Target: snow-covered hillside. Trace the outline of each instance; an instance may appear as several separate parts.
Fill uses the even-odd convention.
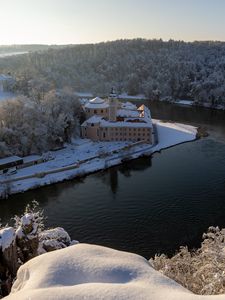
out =
[[[128,300],[221,300],[225,300],[225,295],[215,296],[203,296],[195,295],[178,284],[152,268],[148,261],[142,257],[134,254],[118,251],[112,249],[99,246],[84,244],[77,244],[77,245],[38,256],[25,264],[19,269],[17,279],[13,286],[11,294],[4,300],[23,300],[27,299],[38,300],[67,300],[72,299],[81,300]]]
[[[21,69],[25,73],[28,80],[21,80],[20,88],[25,91],[29,88],[30,79],[36,82],[35,89],[42,93],[42,86],[53,85],[57,89],[64,86],[73,88],[78,91],[90,91],[94,94],[108,94],[112,86],[120,93],[127,93],[131,95],[143,94],[148,99],[158,100],[168,98],[175,99],[193,99],[199,104],[206,104],[213,107],[217,105],[225,106],[225,74],[224,70],[225,52],[224,42],[187,42],[170,40],[166,42],[159,40],[135,39],[131,40],[116,40],[118,41],[86,45],[70,45],[55,49],[48,51],[40,51],[38,55],[34,53],[18,56],[13,56],[5,61],[2,67],[2,72],[10,72],[17,75],[18,81],[21,77]],[[21,47],[21,51],[27,49]],[[44,84],[40,85],[42,79]]]

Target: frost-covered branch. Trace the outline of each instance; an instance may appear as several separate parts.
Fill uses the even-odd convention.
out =
[[[203,234],[203,241],[199,249],[191,251],[186,247],[181,247],[178,253],[171,258],[169,258],[165,255],[157,255],[152,259],[150,261],[153,267],[172,279],[173,279],[188,289],[197,294],[207,295],[220,294],[225,293],[225,229],[220,230],[218,227],[210,227],[207,233]]]
[[[53,90],[46,93],[40,101],[36,103],[35,99],[22,96],[12,99],[1,104],[0,109],[0,157],[14,154],[24,156],[31,154],[35,154],[42,153],[59,146],[65,142],[69,142],[72,137],[76,135],[76,131],[79,121],[80,104],[74,95],[69,90],[64,90],[59,93]]]

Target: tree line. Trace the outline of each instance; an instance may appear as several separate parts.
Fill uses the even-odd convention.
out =
[[[181,41],[172,41],[136,39],[132,40],[120,40],[97,44],[75,45],[59,48],[50,48],[45,51],[38,51],[19,56],[0,59],[0,73],[9,73],[15,75],[17,82],[14,89],[22,91],[26,95],[28,94],[30,81],[37,82],[37,87],[40,87],[40,82],[45,83],[42,89],[47,89],[46,85],[56,88],[71,87],[77,91],[89,91],[95,94],[108,94],[113,85],[119,93],[126,92],[131,95],[143,93],[150,99],[175,99],[179,98],[192,99],[200,103],[207,103],[225,104],[225,42],[198,42],[188,43]]]

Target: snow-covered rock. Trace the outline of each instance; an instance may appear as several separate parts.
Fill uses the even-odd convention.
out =
[[[8,277],[10,277],[10,274],[14,274],[12,275],[15,276],[18,269],[18,260],[16,244],[16,237],[14,228],[10,227],[6,228],[4,228],[0,230],[0,297],[1,295],[1,281],[4,276],[5,270],[7,270],[6,272]]]
[[[84,244],[80,244],[63,249],[44,254],[33,259],[26,263],[19,269],[17,279],[13,286],[11,294],[4,299],[9,300],[19,300],[25,299],[40,300],[61,299],[65,300],[69,299],[114,300],[132,299],[139,300],[225,300],[225,295],[215,296],[203,296],[195,295],[184,288],[172,280],[166,277],[152,268],[147,260],[140,256],[99,246]]]
[[[2,251],[3,251],[8,248],[12,245],[13,242],[14,244],[15,238],[15,230],[11,227],[7,227],[9,228],[4,228],[0,230],[0,247]]]
[[[68,247],[68,246],[77,244],[79,242],[75,241],[72,241],[71,243],[71,239],[69,235],[64,229],[60,227],[55,228],[43,231],[39,234],[39,244],[38,253],[41,254],[52,251]]]

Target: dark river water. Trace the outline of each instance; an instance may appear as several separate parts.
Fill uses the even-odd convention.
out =
[[[5,224],[13,215],[22,213],[25,206],[33,199],[38,200],[48,218],[46,222],[46,226],[60,226],[65,228],[73,238],[82,242],[95,243],[140,254],[148,258],[157,253],[173,254],[182,244],[191,247],[198,247],[201,241],[202,234],[209,226],[214,225],[225,227],[225,113],[203,109],[180,107],[161,103],[157,104],[153,103],[151,109],[153,118],[177,121],[190,124],[205,126],[210,134],[209,137],[193,142],[180,145],[155,154],[150,158],[142,158],[108,170],[93,174],[82,179],[63,183],[18,195],[13,196],[6,200],[0,202],[0,217]]]

